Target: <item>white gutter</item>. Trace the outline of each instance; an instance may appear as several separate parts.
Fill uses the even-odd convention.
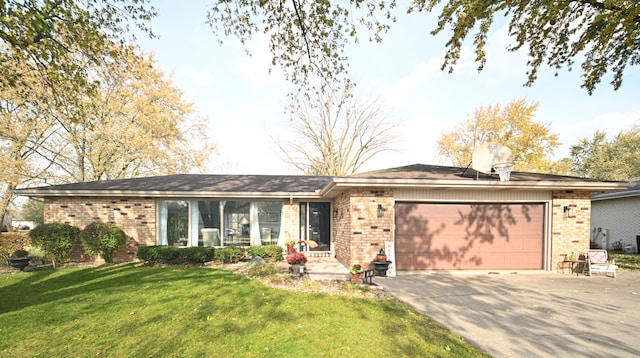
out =
[[[628,187],[628,183],[624,182],[601,182],[579,181],[511,181],[505,182],[497,181],[471,181],[431,179],[378,179],[356,178],[334,178],[333,182],[326,186],[322,191],[322,196],[326,196],[331,192],[342,188],[357,187],[377,187],[400,188],[445,189],[502,190],[575,190],[596,192],[601,191],[620,190]]]
[[[16,195],[25,196],[48,197],[70,196],[75,197],[118,197],[122,196],[133,197],[192,198],[266,198],[278,198],[285,199],[292,196],[292,192],[230,192],[208,191],[139,191],[113,190],[41,190],[22,189],[14,191]],[[317,192],[302,192],[294,194],[296,198],[309,199],[319,199],[323,197]]]

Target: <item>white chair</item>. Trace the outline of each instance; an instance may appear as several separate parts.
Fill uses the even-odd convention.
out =
[[[586,264],[585,271],[590,277],[592,274],[592,272],[600,272],[609,273],[613,273],[613,277],[616,278],[616,271],[618,267],[615,263],[614,259],[609,260],[607,250],[598,250],[594,249],[586,252]]]

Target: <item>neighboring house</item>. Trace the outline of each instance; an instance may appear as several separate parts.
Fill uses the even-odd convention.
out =
[[[510,181],[500,181],[497,175],[482,174],[471,169],[426,165],[412,165],[340,177],[245,175],[178,175],[82,183],[16,190],[16,194],[44,198],[45,222],[65,222],[82,228],[93,221],[109,221],[121,226],[130,238],[132,246],[120,253],[119,260],[132,259],[135,245],[216,246],[277,244],[283,246],[286,240],[315,240],[318,244],[309,254],[331,255],[349,266],[356,263],[368,266],[379,250],[387,245],[391,252],[386,253],[398,271],[447,270],[555,270],[565,254],[588,250],[590,237],[591,193],[625,188],[628,184],[552,175],[512,172]]]
[[[592,197],[592,203],[591,240],[602,248],[610,249],[616,246],[628,249],[630,246],[632,252],[638,252],[638,241],[640,237],[640,179],[630,180],[630,188],[598,194]]]

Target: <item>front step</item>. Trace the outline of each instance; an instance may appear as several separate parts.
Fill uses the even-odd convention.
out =
[[[334,257],[334,256],[333,252],[329,251],[308,251],[306,252],[302,252],[308,257]]]

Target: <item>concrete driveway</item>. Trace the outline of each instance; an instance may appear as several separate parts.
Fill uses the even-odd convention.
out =
[[[406,274],[393,278],[378,278],[374,281],[390,291],[392,295],[408,303],[421,312],[433,318],[474,345],[495,357],[539,357],[562,356],[609,357],[640,357],[640,272],[619,272],[616,279],[599,274],[592,276],[546,273],[535,273],[465,274],[428,274],[422,275]]]

